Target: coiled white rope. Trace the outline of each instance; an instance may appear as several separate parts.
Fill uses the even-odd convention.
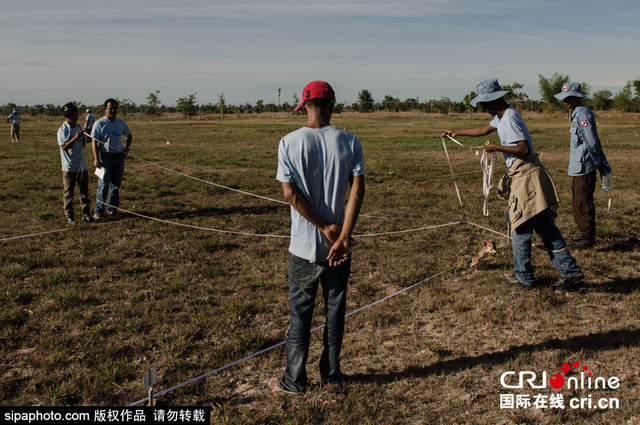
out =
[[[487,153],[484,149],[482,156],[480,160],[480,164],[482,168],[483,175],[482,179],[483,185],[483,194],[484,198],[483,205],[483,216],[489,216],[488,207],[488,198],[490,191],[493,186],[492,180],[493,174],[493,170],[497,161],[497,157],[496,152]]]

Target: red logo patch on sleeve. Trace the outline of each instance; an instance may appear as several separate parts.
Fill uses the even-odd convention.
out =
[[[580,120],[580,125],[583,127],[587,127],[589,124],[587,120],[582,120],[581,122]]]

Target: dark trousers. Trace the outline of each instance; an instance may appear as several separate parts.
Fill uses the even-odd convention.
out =
[[[573,176],[572,181],[572,205],[574,220],[582,236],[586,239],[595,239],[596,231],[594,194],[596,182],[596,170],[588,174],[579,176]]]
[[[73,206],[74,187],[78,185],[79,197],[83,214],[90,214],[90,200],[88,194],[88,171],[76,172],[69,172],[63,171],[63,186],[64,190],[63,197],[63,203],[65,218],[74,217]]]

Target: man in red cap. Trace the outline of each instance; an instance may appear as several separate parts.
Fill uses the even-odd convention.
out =
[[[323,81],[313,81],[303,89],[301,103],[295,108],[307,114],[307,125],[283,137],[279,143],[277,178],[281,183],[285,199],[290,203],[292,220],[289,265],[289,290],[291,309],[290,316],[291,322],[286,339],[287,364],[283,377],[272,379],[268,384],[273,391],[297,394],[304,392],[308,383],[306,369],[314,304],[319,284],[322,288],[326,314],[326,325],[323,338],[324,346],[320,361],[320,374],[324,383],[344,382],[339,360],[343,338],[346,304],[346,288],[350,272],[351,258],[350,239],[358,217],[365,193],[364,162],[361,144],[357,137],[330,124],[335,101],[335,93],[329,84]],[[344,202],[349,184],[352,188],[345,209]]]

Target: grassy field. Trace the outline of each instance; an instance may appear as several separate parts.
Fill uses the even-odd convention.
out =
[[[530,290],[503,285],[502,276],[511,272],[511,246],[504,246],[471,269],[470,260],[486,238],[505,245],[504,203],[491,193],[488,218],[483,216],[479,158],[473,149],[447,145],[465,209],[460,209],[439,135],[446,129],[487,124],[489,115],[337,114],[332,123],[358,135],[364,147],[368,187],[356,235],[380,234],[467,221],[472,222],[403,233],[356,237],[347,311],[353,311],[417,283],[423,283],[347,318],[342,368],[352,378],[346,386],[321,386],[317,367],[323,331],[314,332],[308,368],[312,385],[304,396],[273,395],[265,383],[284,372],[284,350],[282,346],[156,398],[159,405],[208,405],[215,423],[253,424],[274,423],[448,423],[489,424],[640,423],[640,320],[639,161],[639,116],[599,115],[599,134],[614,172],[612,192],[596,191],[597,213],[606,213],[609,197],[612,213],[598,217],[598,246],[591,250],[571,250],[588,278],[575,292],[556,292],[548,286],[558,275],[543,250],[533,252],[540,287]],[[135,135],[131,155],[127,162],[121,196],[122,209],[167,221],[201,228],[182,227],[129,214],[116,220],[67,228],[63,223],[62,184],[56,134],[61,121],[30,118],[23,122],[21,144],[10,144],[8,126],[2,138],[0,188],[0,400],[2,405],[125,405],[146,397],[141,376],[151,366],[158,367],[158,392],[283,341],[288,324],[287,259],[288,239],[234,234],[220,231],[289,236],[289,206],[208,184],[153,166],[159,165],[199,179],[282,201],[281,187],[275,178],[279,137],[305,124],[304,117],[264,115],[193,120],[123,116]],[[524,115],[538,152],[555,179],[562,200],[557,221],[566,237],[576,233],[570,209],[570,178],[566,176],[569,137],[567,116]],[[504,389],[499,379],[504,372],[532,371],[550,376],[575,360],[588,367],[595,377],[619,377],[619,389]],[[619,399],[619,409],[570,408],[571,398]],[[501,408],[501,395],[530,395],[531,407]],[[533,405],[533,396],[564,396],[565,409]],[[323,307],[319,300],[314,324],[321,326]],[[460,139],[469,146],[481,145],[485,139]],[[494,181],[506,170],[501,159]],[[92,174],[89,193],[95,194],[96,178]],[[567,377],[581,377],[576,368]]]

